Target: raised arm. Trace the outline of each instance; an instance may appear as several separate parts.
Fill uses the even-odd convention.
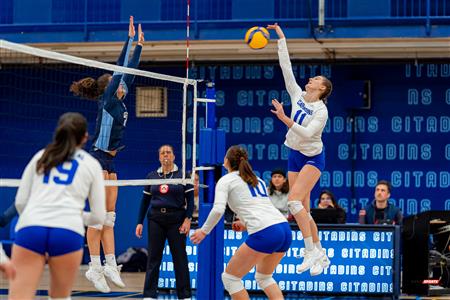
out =
[[[135,29],[133,24],[134,20],[133,16],[130,16],[129,31],[128,37],[123,47],[116,64],[120,66],[128,66],[128,58],[129,54],[135,34]],[[113,76],[104,93],[104,99],[110,100],[114,94],[117,90],[119,86],[121,80],[123,76],[123,74],[119,72],[113,72]]]
[[[132,58],[127,67],[132,68],[136,68],[139,64],[141,54],[143,45],[144,43],[144,34],[142,30],[141,24],[139,24],[138,27],[138,43],[134,50]],[[134,79],[135,76],[127,73],[123,75],[122,79],[126,84],[129,87],[132,83]]]
[[[279,38],[278,43],[278,51],[279,61],[282,72],[287,90],[291,98],[291,102],[296,101],[299,96],[301,95],[302,91],[301,87],[297,83],[293,72],[291,63],[286,42],[285,36],[280,26],[276,23],[272,25],[268,25],[267,28],[271,30],[275,30]]]

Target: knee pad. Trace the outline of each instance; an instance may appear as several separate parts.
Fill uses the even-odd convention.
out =
[[[49,298],[47,299],[52,300],[71,300],[71,299],[70,295],[69,297],[62,297],[54,298],[49,296]]]
[[[91,225],[88,227],[96,229],[97,230],[102,230],[103,229],[103,225],[102,224],[99,224],[95,225]]]
[[[228,291],[230,295],[234,294],[244,289],[244,286],[241,279],[233,275],[223,272],[222,275],[222,281],[224,285],[224,288]]]
[[[105,220],[104,225],[110,227],[114,227],[115,224],[116,214],[114,211],[111,211],[106,213],[106,216]]]
[[[255,279],[258,284],[260,287],[260,288],[264,290],[265,289],[269,286],[273,284],[276,284],[276,281],[273,279],[272,274],[264,274],[257,272],[255,274]]]
[[[308,220],[310,221],[314,220],[310,212],[308,214]]]
[[[288,201],[288,208],[292,215],[294,215],[294,216],[303,209],[304,209],[304,207],[301,201],[295,200],[291,201]]]

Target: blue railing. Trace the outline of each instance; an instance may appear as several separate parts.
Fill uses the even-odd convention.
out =
[[[187,10],[187,0],[19,0],[0,0],[0,39],[6,34],[37,32],[82,32],[82,40],[114,40],[114,31],[121,30],[128,21],[128,15],[134,14],[136,21],[146,24],[146,29],[155,28],[167,30],[181,30],[185,25]],[[352,37],[352,27],[377,26],[387,26],[389,34],[396,29],[390,25],[410,24],[417,27],[425,27],[427,36],[433,35],[431,25],[437,24],[447,26],[442,30],[433,31],[438,36],[445,36],[450,22],[450,4],[448,0],[325,0],[325,23],[331,27],[347,27],[346,31],[328,31],[330,37]],[[304,28],[306,23],[311,28],[317,25],[319,0],[191,0],[190,16],[194,33],[191,38],[203,38],[198,32],[205,29],[216,30],[218,35],[226,29],[232,29],[276,22],[287,24],[291,27]],[[93,37],[90,32],[110,32],[109,35],[101,34]],[[309,30],[296,36],[303,37],[313,31]],[[174,34],[173,39],[179,39],[181,31]],[[72,34],[73,42],[81,38]],[[225,34],[219,38],[235,38]],[[411,30],[411,36],[420,32]],[[149,38],[162,39],[158,35]],[[209,32],[207,39],[214,34]]]
[[[446,0],[391,0],[391,17],[398,18],[430,17],[441,17],[450,16],[450,2]]]

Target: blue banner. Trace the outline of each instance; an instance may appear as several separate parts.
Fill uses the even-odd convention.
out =
[[[304,244],[302,235],[299,230],[292,230],[293,243],[274,272],[274,278],[282,290],[288,292],[305,292],[337,294],[341,293],[394,294],[396,281],[394,274],[398,274],[394,253],[399,253],[399,249],[395,248],[397,238],[394,227],[390,226],[373,227],[349,226],[334,226],[328,229],[319,230],[322,245],[331,261],[331,266],[320,275],[312,277],[308,271],[301,274],[296,273],[296,267],[303,259]],[[224,268],[238,248],[246,239],[248,233],[235,232],[229,229],[224,230]],[[175,279],[172,260],[168,245],[166,245],[160,270],[159,288],[175,288]],[[192,288],[197,288],[197,246],[192,244],[188,241],[186,248],[188,256]],[[255,291],[259,289],[254,278],[254,269],[242,279],[247,290]]]

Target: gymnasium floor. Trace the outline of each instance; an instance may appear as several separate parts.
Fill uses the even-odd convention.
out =
[[[90,283],[85,279],[84,274],[88,266],[82,264],[81,269],[73,290],[72,299],[76,300],[101,299],[142,299],[142,289],[144,281],[144,273],[123,273],[122,277],[127,287],[123,290],[110,285],[112,292],[108,294],[93,292],[93,288]],[[285,300],[292,300],[296,299],[303,300],[332,300],[336,299],[343,300],[347,300],[392,299],[389,297],[361,297],[339,296],[315,296],[307,295],[291,294],[285,296]],[[39,287],[39,293],[36,299],[48,299],[47,295],[47,291],[49,284],[49,278],[47,267],[43,274],[43,278]],[[450,300],[450,295],[445,296],[433,297],[400,296],[400,299],[432,300],[437,299],[445,299]],[[175,291],[169,291],[165,290],[159,295],[158,299],[169,300],[177,300]],[[7,281],[0,277],[0,299],[7,299]],[[260,294],[252,294],[250,300],[262,300],[267,298]],[[194,293],[193,300],[214,300],[212,299],[197,299]],[[228,296],[224,299],[230,299]]]

